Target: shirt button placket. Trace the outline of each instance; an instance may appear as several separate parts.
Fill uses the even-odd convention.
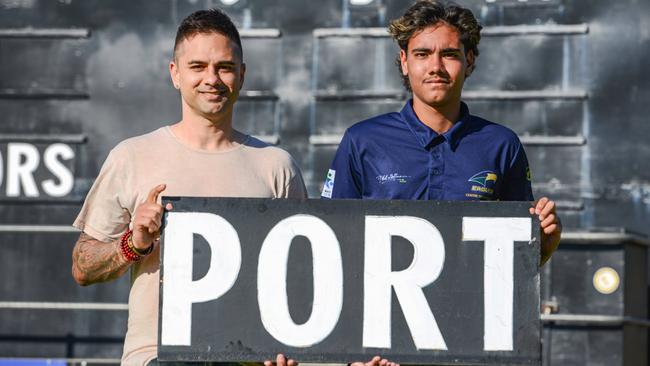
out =
[[[431,164],[430,166],[429,189],[429,193],[430,199],[442,199],[442,185],[443,181],[442,176],[444,172],[444,162],[442,159],[442,144],[438,144],[438,145],[432,148],[430,155],[430,160]]]

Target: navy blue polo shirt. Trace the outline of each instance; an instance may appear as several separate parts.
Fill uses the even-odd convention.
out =
[[[492,200],[533,201],[528,163],[522,144],[514,132],[505,127],[470,114],[467,105],[462,102],[460,117],[449,131],[439,135],[418,119],[409,100],[401,111],[377,116],[358,123],[347,129],[339,146],[326,179],[321,197],[328,198],[399,199],[414,200]]]

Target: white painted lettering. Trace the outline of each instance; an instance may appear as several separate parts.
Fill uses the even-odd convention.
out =
[[[163,268],[164,274],[161,343],[165,345],[191,345],[192,304],[217,299],[227,292],[235,284],[241,265],[241,248],[238,235],[232,225],[220,216],[208,213],[188,212],[170,212],[167,217],[167,225],[165,229],[165,242]],[[196,281],[192,281],[193,265],[193,234],[200,234],[210,246],[211,254],[210,266],[204,277]]]
[[[342,261],[339,243],[334,232],[325,222],[314,216],[298,214],[280,221],[269,233],[263,243],[259,256],[257,280],[258,284],[258,300],[263,327],[276,339],[286,345],[294,347],[309,347],[322,341],[332,332],[338,321],[342,309],[343,299],[343,276]],[[289,311],[286,284],[289,251],[293,237],[298,235],[305,236],[310,241],[313,261],[313,280],[314,292],[313,307],[310,318],[306,323],[298,325],[293,322]]]
[[[62,197],[68,195],[72,190],[74,183],[74,178],[72,172],[58,159],[59,157],[63,160],[69,160],[74,158],[75,154],[71,147],[65,144],[58,143],[49,146],[44,153],[44,163],[48,170],[58,179],[58,185],[54,179],[48,179],[42,182],[42,187],[45,193],[53,197]]]
[[[402,216],[398,217],[366,216],[365,225],[365,239],[363,347],[384,348],[391,348],[391,288],[394,288],[415,344],[418,349],[447,350],[446,344],[422,290],[437,279],[442,270],[445,258],[444,242],[437,228],[429,222],[421,218]],[[391,236],[400,236],[409,241],[414,246],[414,257],[412,263],[406,270],[391,272]]]
[[[39,193],[33,175],[39,164],[40,158],[37,148],[30,144],[24,143],[9,143],[7,149],[8,160],[7,165],[7,178],[6,195],[9,197],[16,197],[20,196],[21,190],[21,185],[26,197],[38,197]]]
[[[485,242],[484,249],[484,351],[513,351],[513,273],[514,241],[531,241],[532,220],[528,218],[464,217],[462,225],[462,241],[481,241]]]

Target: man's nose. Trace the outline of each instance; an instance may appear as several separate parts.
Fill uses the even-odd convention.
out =
[[[444,65],[442,61],[442,57],[440,55],[434,54],[429,57],[429,66],[428,66],[430,75],[431,74],[437,74],[443,72],[444,72]]]
[[[206,69],[206,74],[204,78],[204,82],[207,84],[212,85],[218,85],[222,83],[222,81],[219,74],[219,70],[220,69],[211,67]]]

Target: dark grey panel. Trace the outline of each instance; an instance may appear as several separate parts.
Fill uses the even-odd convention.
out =
[[[82,125],[85,118],[78,113],[80,106],[88,102],[84,100],[77,101],[65,100],[30,100],[0,99],[0,110],[2,110],[2,114],[0,122],[2,125],[2,133],[49,133],[54,134],[63,133],[67,134],[74,133],[80,133],[87,131]]]
[[[165,197],[162,202],[174,202],[174,212],[196,212],[216,214],[227,221],[236,230],[241,249],[241,267],[231,289],[216,299],[192,305],[191,343],[187,345],[162,344],[160,338],[167,322],[159,321],[160,358],[164,360],[256,361],[267,358],[279,348],[293,357],[315,362],[344,362],[351,359],[364,359],[380,350],[362,346],[363,293],[364,221],[368,215],[419,217],[435,225],[444,239],[444,266],[439,278],[423,290],[448,348],[444,350],[416,349],[394,296],[391,314],[391,345],[380,352],[390,359],[400,358],[409,363],[538,365],[540,333],[538,311],[539,272],[536,264],[539,260],[538,239],[534,238],[528,243],[516,243],[514,249],[513,276],[513,351],[484,351],[482,293],[487,292],[482,283],[483,253],[472,248],[473,244],[462,240],[461,220],[465,217],[528,217],[527,203],[506,202],[500,203],[393,201],[388,205],[376,200],[281,200],[273,199]],[[341,252],[343,284],[342,310],[331,333],[312,344],[301,346],[288,346],[269,334],[271,327],[264,331],[259,306],[256,301],[260,248],[268,232],[281,220],[299,214],[314,216],[325,222],[335,234]],[[195,279],[201,278],[210,268],[210,247],[196,239],[194,243],[193,267]],[[298,286],[291,293],[297,297],[293,304],[303,308],[312,308],[314,299],[308,296],[314,283],[305,278],[287,282]],[[403,240],[396,240],[393,245],[396,260],[392,262],[398,269],[411,265],[414,250],[402,250],[402,246],[412,246]],[[162,258],[161,277],[163,284],[168,274],[166,267],[169,259],[165,247],[169,244],[166,230],[162,238]],[[167,288],[161,286],[161,315],[164,311],[164,292]],[[276,293],[273,298],[280,304],[285,294]],[[301,250],[302,254],[311,259],[310,250]],[[255,230],[250,230],[251,222],[255,222]],[[531,224],[539,225],[535,218]],[[295,263],[305,262],[303,257]]]
[[[535,183],[549,183],[562,186],[564,185],[579,186],[582,178],[582,146],[530,146],[525,146],[525,150],[528,158],[534,184]]]
[[[314,39],[318,46],[314,61],[317,73],[311,76],[316,78],[315,86],[317,90],[337,91],[348,90],[401,90],[402,82],[397,69],[393,62],[398,53],[398,48],[390,38],[337,37]]]
[[[483,37],[479,47],[480,55],[477,61],[477,68],[467,81],[466,90],[480,89],[499,90],[509,90],[580,89],[584,83],[580,78],[583,74],[581,68],[586,67],[580,59],[586,45],[581,36],[525,35],[521,36]]]
[[[550,262],[552,275],[551,282],[551,291],[548,298],[554,297],[558,304],[558,313],[567,314],[591,314],[624,315],[624,304],[623,299],[625,288],[620,288],[612,294],[603,294],[594,289],[593,277],[597,270],[603,267],[610,267],[616,270],[624,280],[624,255],[622,247],[600,247],[595,245],[590,247],[562,244],[561,249],[557,251]]]
[[[5,281],[1,284],[3,297],[0,301],[53,302],[96,302],[125,303],[128,296],[129,280],[127,275],[111,283],[82,287],[76,284],[71,274],[72,262],[72,249],[79,235],[77,232],[67,233],[14,233],[0,232],[0,249],[4,253],[0,258],[1,267],[4,273],[23,280],[19,281]]]
[[[283,51],[282,38],[245,38],[241,40],[244,51],[244,61],[246,64],[246,72],[244,86],[244,90],[273,90],[277,87],[282,75],[283,58],[285,54]]]
[[[127,311],[100,311],[32,310],[12,310],[2,309],[0,317],[3,327],[0,333],[0,357],[61,358],[77,358],[81,357],[96,358],[121,358],[124,334],[126,330],[127,316]]]
[[[502,24],[506,25],[529,24],[540,24],[566,21],[565,10],[566,6],[565,1],[557,0],[536,0],[523,2],[514,0],[499,0],[489,3],[485,2],[476,14],[480,14],[483,24]],[[481,3],[481,1],[472,1],[473,4]]]
[[[235,119],[235,127],[243,132],[255,135],[270,135],[279,134],[280,130],[279,121],[280,106],[276,100],[241,100],[236,104],[234,113]]]
[[[624,258],[626,266],[624,276],[625,276],[623,284],[625,291],[623,302],[626,304],[625,315],[644,319],[648,319],[648,292],[643,290],[647,289],[647,277],[649,273],[648,268],[648,257],[647,248],[640,246],[628,246]]]
[[[527,100],[505,101],[485,101],[471,100],[467,102],[471,113],[477,115],[494,122],[502,124],[512,129],[520,136],[525,134],[534,135],[569,136],[583,135],[584,102],[580,100]]]
[[[338,134],[342,136],[346,129],[355,123],[363,120],[375,115],[392,112],[399,112],[402,108],[405,102],[401,100],[383,100],[361,99],[354,101],[317,101],[314,105],[315,114],[314,129],[311,136],[317,135]]]
[[[618,328],[595,328],[585,329],[574,327],[555,327],[550,329],[551,335],[551,339],[549,357],[549,365],[577,366],[592,365],[604,366],[609,365],[624,365],[623,350],[623,343],[622,330]]]
[[[88,58],[87,40],[83,39],[0,39],[0,64],[4,65],[0,71],[0,91],[4,89],[15,89],[19,93],[30,90],[50,90],[53,94],[59,90],[83,93],[87,91],[85,72],[87,68],[85,64]],[[31,70],[27,74],[22,70]]]

